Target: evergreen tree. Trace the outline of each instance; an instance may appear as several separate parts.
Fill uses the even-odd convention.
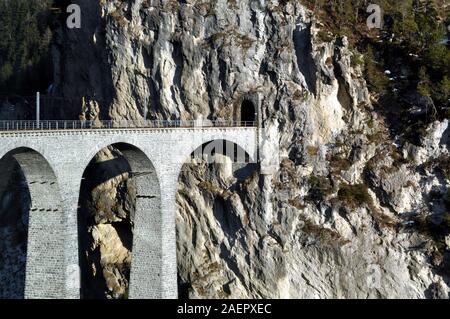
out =
[[[42,89],[41,85],[47,85],[51,79],[52,71],[49,49],[51,39],[49,25],[51,0],[0,0],[0,93],[17,94],[32,92],[40,88]]]
[[[425,67],[421,67],[419,73],[418,78],[419,76],[419,81],[417,87],[417,91],[423,96],[430,97],[431,95],[431,87],[430,89],[431,82],[426,69]]]

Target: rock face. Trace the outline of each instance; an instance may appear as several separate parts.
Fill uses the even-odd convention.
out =
[[[262,175],[258,167],[238,168],[228,164],[208,164],[200,158],[185,166],[179,180],[177,227],[180,293],[191,298],[238,297],[283,298],[447,298],[449,294],[449,136],[448,121],[433,124],[420,145],[413,145],[392,136],[381,114],[374,108],[360,67],[353,64],[353,53],[344,37],[323,43],[319,37],[320,25],[298,1],[254,0],[181,1],[163,0],[94,1],[76,0],[82,10],[82,29],[61,31],[55,57],[57,86],[61,94],[74,102],[63,110],[64,116],[74,118],[123,120],[128,119],[253,119],[248,109],[255,108],[265,132],[275,133],[279,157],[275,169]],[[110,226],[100,224],[92,227],[95,247],[100,247],[102,264],[129,263],[129,252],[113,238],[118,238]],[[117,184],[100,186],[114,193]],[[104,271],[114,277],[116,272],[106,267]],[[96,210],[101,219],[113,221]],[[110,282],[121,281],[122,274]],[[115,258],[107,257],[113,249]],[[115,296],[124,295],[119,288]]]
[[[98,298],[119,299],[128,298],[129,279],[132,256],[132,231],[133,225],[132,214],[135,209],[135,202],[136,194],[133,180],[129,178],[126,168],[127,162],[118,151],[111,147],[102,150],[98,153],[87,168],[81,188],[79,219],[80,251],[80,260],[82,272],[82,298]]]

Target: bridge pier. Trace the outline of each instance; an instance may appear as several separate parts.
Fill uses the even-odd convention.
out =
[[[30,214],[26,279],[25,298],[30,299],[38,298],[53,299],[80,299],[80,275],[78,245],[78,224],[77,219],[79,194],[81,179],[81,169],[77,163],[71,162],[69,157],[61,157],[60,163],[53,166],[56,175],[53,183],[39,184],[31,184],[31,188],[36,190],[36,196],[32,195],[33,207],[37,205],[45,205],[54,202],[58,205],[57,211],[43,212],[39,210],[34,214],[32,207]]]
[[[136,148],[120,149],[129,164],[132,172],[148,172],[145,174],[131,174],[135,182],[137,194],[134,221],[133,237],[132,260],[130,274],[129,299],[156,299],[164,297],[161,293],[163,283],[163,279],[161,265],[163,256],[162,249],[162,235],[161,224],[162,214],[161,210],[162,202],[160,186],[157,173],[152,163],[147,156],[140,150]]]
[[[162,298],[167,299],[178,299],[177,266],[176,237],[176,197],[178,181],[178,165],[164,165],[161,171],[161,189],[164,190],[162,194],[162,229],[162,248],[163,254],[162,265],[162,277],[163,281],[162,292]]]
[[[59,298],[70,299],[80,299],[81,278],[79,262],[79,250],[78,215],[78,207],[80,184],[71,176],[67,176],[65,180],[68,181],[72,180],[72,183],[67,183],[61,188],[63,189],[62,193],[64,209],[64,241],[62,247],[64,254],[64,293],[59,296]]]
[[[19,149],[2,159],[7,161],[13,159],[19,164],[26,180],[31,201],[29,209],[28,226],[27,255],[24,298],[60,298],[64,293],[65,278],[64,269],[64,252],[61,248],[65,241],[64,212],[57,179],[54,172],[42,155],[30,149]]]

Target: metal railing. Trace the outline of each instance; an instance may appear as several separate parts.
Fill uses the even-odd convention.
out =
[[[48,121],[46,120],[37,122],[38,121],[0,121],[0,131],[26,131],[49,130],[79,130],[102,129],[125,129],[140,128],[144,129],[161,128],[176,128],[229,127],[256,127],[256,122],[242,121],[225,121],[217,120],[213,121],[205,120],[193,120],[189,121],[177,120],[135,120],[113,121],[87,121],[55,120]]]

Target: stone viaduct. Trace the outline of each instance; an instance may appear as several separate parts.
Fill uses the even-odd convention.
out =
[[[12,159],[19,163],[26,179],[31,199],[25,281],[25,298],[80,298],[80,277],[77,218],[80,188],[83,174],[89,163],[100,150],[111,145],[117,147],[128,161],[131,173],[135,176],[138,190],[134,228],[129,298],[177,298],[177,275],[175,219],[176,209],[175,199],[179,174],[183,164],[198,147],[215,140],[225,140],[240,146],[252,160],[257,160],[258,142],[258,127],[178,127],[174,128],[75,129],[43,130],[0,130],[0,170],[6,169],[4,163]]]

